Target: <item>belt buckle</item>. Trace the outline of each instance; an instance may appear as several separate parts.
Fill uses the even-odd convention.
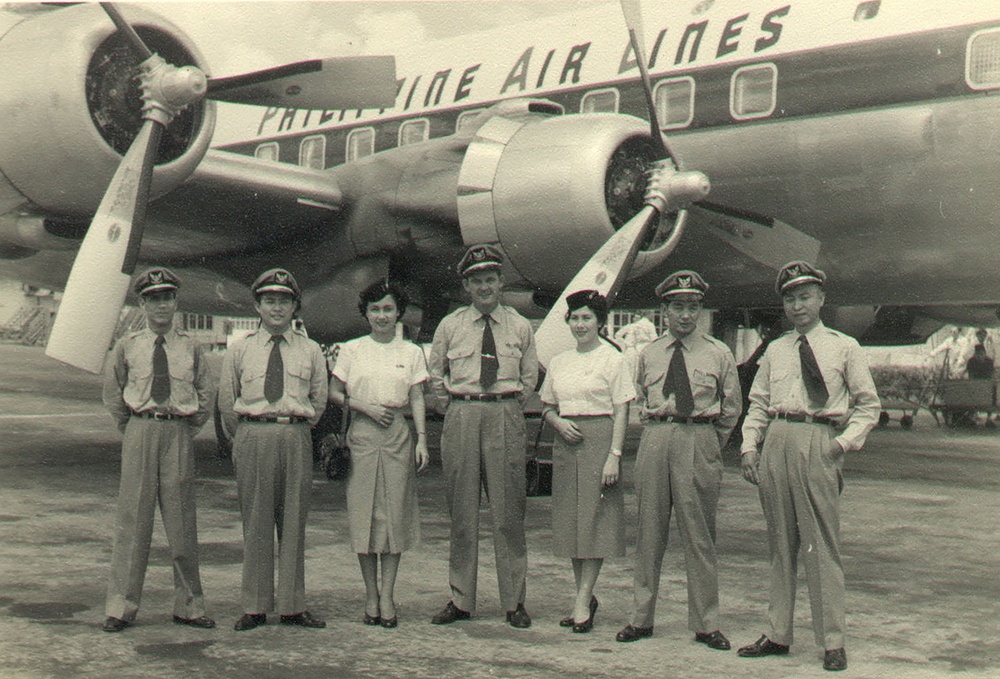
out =
[[[170,416],[169,414],[157,412],[153,412],[152,415],[153,419],[158,420],[169,420]]]
[[[281,424],[291,424],[291,416],[275,416],[275,422]]]

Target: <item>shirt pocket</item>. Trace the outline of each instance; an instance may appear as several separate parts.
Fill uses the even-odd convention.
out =
[[[311,380],[312,372],[312,364],[306,357],[292,357],[286,360],[286,373],[288,382],[285,384],[286,389],[294,390],[293,393],[300,397],[305,398],[308,396]]]
[[[240,381],[240,394],[244,402],[251,403],[264,400],[264,390],[265,370],[263,366],[247,365],[243,369]]]
[[[447,372],[451,377],[452,383],[461,382],[475,382],[479,375],[479,356],[474,346],[470,343],[460,343],[449,347],[446,353],[447,363]]]
[[[691,377],[692,392],[700,392],[709,395],[713,395],[717,393],[718,387],[718,381],[717,376],[700,369],[695,369]]]
[[[522,356],[522,351],[520,346],[508,343],[505,343],[498,347],[498,380],[520,381],[520,364]]]
[[[176,404],[189,404],[196,403],[194,384],[194,367],[191,358],[180,356],[170,356],[169,369],[171,381],[171,400]]]

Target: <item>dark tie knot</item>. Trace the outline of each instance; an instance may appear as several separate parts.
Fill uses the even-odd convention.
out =
[[[163,345],[165,342],[165,337],[162,335],[157,335],[154,341],[155,345]]]
[[[284,339],[282,335],[273,335],[270,341],[274,343],[275,344],[280,344],[283,339]]]

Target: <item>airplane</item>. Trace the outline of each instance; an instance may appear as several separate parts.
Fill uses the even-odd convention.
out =
[[[496,242],[508,255],[506,301],[530,317],[542,318],[606,243],[645,211],[638,252],[619,260],[618,305],[649,306],[656,282],[675,268],[695,268],[709,280],[721,330],[773,321],[779,315],[772,286],[776,268],[790,259],[810,259],[829,272],[827,322],[867,341],[884,344],[919,341],[942,324],[996,325],[1000,308],[1000,254],[992,245],[1000,198],[993,189],[1000,162],[992,147],[1000,121],[1000,8],[969,0],[941,3],[888,0],[692,1],[642,4],[640,20],[623,20],[618,3],[580,3],[573,13],[429,48],[422,44],[395,55],[395,72],[362,60],[361,80],[394,90],[388,98],[364,98],[364,88],[334,75],[344,63],[316,69],[334,85],[288,68],[259,73],[234,84],[243,117],[252,119],[247,141],[210,149],[217,110],[192,76],[177,76],[190,91],[185,109],[166,125],[147,207],[126,180],[123,189],[144,211],[145,232],[128,265],[159,263],[182,270],[185,310],[228,315],[253,314],[246,286],[265,267],[292,269],[304,290],[304,318],[311,335],[324,342],[353,337],[367,330],[353,308],[358,290],[387,274],[405,283],[416,303],[405,321],[427,334],[461,295],[452,264],[471,242]],[[91,267],[91,282],[124,275],[98,257],[75,257],[92,218],[111,234],[125,221],[99,209],[107,188],[129,156],[143,122],[135,86],[126,92],[137,62],[123,36],[129,24],[171,64],[207,69],[195,45],[150,5],[123,6],[117,26],[98,5],[82,5],[2,16],[0,109],[7,123],[0,140],[0,273],[45,287],[63,289],[75,260]],[[710,180],[710,195],[689,193],[653,226],[644,205],[647,171],[666,153],[688,179],[695,170]],[[121,305],[88,302],[86,285],[73,305],[81,323]],[[226,78],[206,79],[207,96],[225,99]],[[87,331],[99,368],[108,346]]]

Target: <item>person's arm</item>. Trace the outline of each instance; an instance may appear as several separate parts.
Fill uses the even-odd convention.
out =
[[[103,402],[114,420],[117,427],[123,434],[132,411],[125,402],[123,392],[128,379],[128,366],[125,358],[124,341],[118,340],[113,353],[114,359],[105,376],[102,395]]]
[[[757,469],[759,460],[759,447],[762,442],[768,426],[768,417],[767,410],[769,406],[770,394],[770,360],[771,352],[767,351],[761,361],[749,395],[750,403],[742,429],[743,439],[741,451],[741,466],[743,475],[746,480],[755,485],[759,485],[759,478]]]
[[[878,422],[881,406],[864,350],[853,340],[847,356],[845,380],[850,397],[852,408],[846,427],[833,441],[845,452],[861,450],[868,434]]]
[[[628,403],[613,404],[613,425],[611,442],[602,473],[602,485],[610,486],[615,484],[620,480],[621,468],[620,470],[621,459],[628,418]]]
[[[409,401],[417,437],[416,443],[414,447],[414,454],[418,472],[426,468],[429,462],[429,455],[427,445],[426,422],[426,411],[423,387],[423,381],[409,386]]]
[[[310,341],[310,350],[311,366],[309,399],[314,411],[313,417],[309,418],[310,426],[315,427],[322,416],[327,406],[329,385],[326,359],[321,349],[317,343]]]
[[[721,367],[719,383],[720,393],[720,416],[716,426],[716,430],[721,447],[726,444],[737,422],[742,411],[743,404],[736,363],[732,354],[727,348],[722,351]]]
[[[238,417],[234,410],[234,405],[240,393],[240,381],[239,368],[237,364],[237,355],[240,351],[240,343],[227,348],[220,373],[217,397],[219,412],[222,422],[222,431],[229,442],[234,438],[238,421]]]
[[[435,332],[428,360],[428,369],[431,393],[434,400],[433,404],[438,413],[444,414],[447,409],[449,397],[446,387],[446,377],[448,369],[447,358],[447,351],[450,340],[450,335],[448,319],[446,317],[438,326]]]
[[[534,391],[538,381],[539,367],[538,369],[537,351],[535,343],[534,336],[529,323],[525,320],[524,325],[525,328],[522,343],[523,348],[520,363],[520,380],[522,387],[522,406],[530,394]]]
[[[200,345],[195,345],[193,354],[194,370],[194,387],[197,399],[197,412],[189,418],[189,423],[195,433],[202,428],[210,416],[209,405],[211,401],[211,390],[209,370],[204,355],[204,348]]]

